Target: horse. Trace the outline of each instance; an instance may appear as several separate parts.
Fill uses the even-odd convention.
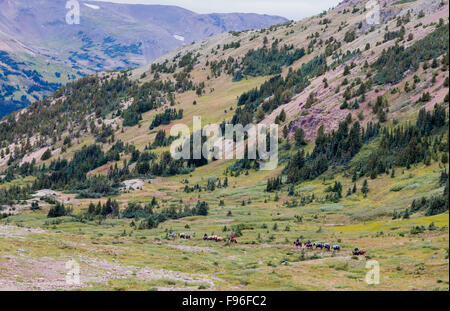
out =
[[[224,239],[223,237],[216,237],[215,241],[217,242],[221,242],[225,240]]]
[[[179,233],[179,237],[182,239],[185,239],[186,234],[184,233]]]
[[[318,248],[323,249],[323,244],[321,243],[314,243],[315,248],[317,249]]]
[[[340,251],[340,245],[333,245],[332,248],[334,251]]]
[[[185,233],[180,233],[179,236],[181,239],[190,239],[190,235]]]
[[[330,244],[326,243],[324,243],[323,247],[328,251],[332,250],[331,249]]]
[[[298,240],[297,239],[294,243],[294,244],[297,248],[301,248],[302,247],[302,243]]]
[[[174,238],[174,240],[177,236],[176,233],[172,233],[172,231],[169,235],[169,237]]]
[[[366,254],[366,250],[360,250],[357,248],[355,248],[352,253],[353,253],[354,256],[364,255]]]
[[[305,247],[308,249],[312,249],[313,248],[313,244],[309,243],[310,244],[305,244]]]
[[[204,240],[208,240],[209,238],[207,234],[204,234],[203,239]]]
[[[230,238],[230,242],[233,243],[237,243],[237,242],[236,238]]]

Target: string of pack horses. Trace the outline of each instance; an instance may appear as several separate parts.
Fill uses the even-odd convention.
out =
[[[306,250],[318,249],[330,251],[341,251],[341,246],[337,244],[336,245],[332,245],[328,243],[313,242],[309,241],[302,243],[298,237],[293,244],[299,249],[308,249]],[[229,238],[225,238],[215,235],[209,235],[205,233],[202,239],[205,241],[226,242],[228,241],[231,243],[238,243],[233,233]],[[174,238],[187,239],[187,240],[191,239],[191,235],[184,233],[175,233],[171,232],[168,237]],[[366,255],[367,251],[362,249],[355,248],[352,252],[353,255],[358,256],[362,255]]]

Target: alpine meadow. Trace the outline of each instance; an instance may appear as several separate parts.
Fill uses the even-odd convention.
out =
[[[197,14],[178,7],[122,4],[80,0],[81,10],[80,24],[66,25],[65,1],[0,1],[0,111],[4,116],[0,121],[0,290],[51,291],[58,290],[99,291],[449,291],[449,0],[345,0],[319,14],[297,21],[271,15],[245,14]],[[58,6],[61,13],[44,16],[29,17],[40,2]],[[42,25],[47,31],[45,36],[32,35]],[[227,129],[237,130],[227,138]],[[186,157],[180,157],[181,150],[187,150]]]

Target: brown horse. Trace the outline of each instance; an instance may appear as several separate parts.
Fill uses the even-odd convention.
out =
[[[366,250],[360,250],[356,248],[357,249],[353,250],[353,255],[357,256],[361,255],[365,255],[366,254]]]
[[[341,247],[340,249],[340,245],[333,245],[332,247],[333,251],[340,251]]]
[[[191,238],[189,234],[184,233],[180,233],[179,236],[181,239],[190,239]]]

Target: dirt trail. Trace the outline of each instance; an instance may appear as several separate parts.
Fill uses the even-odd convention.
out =
[[[189,284],[189,286],[183,287],[173,287],[161,288],[155,287],[159,290],[183,290],[190,289],[201,284],[207,285],[208,289],[212,289],[216,288],[216,283],[224,283],[226,282],[214,276],[187,273],[161,269],[154,269],[147,267],[143,268],[123,265],[117,262],[112,262],[95,258],[82,256],[79,258],[74,258],[80,269],[80,285],[71,285],[66,282],[66,275],[70,270],[66,265],[72,258],[69,257],[57,260],[52,258],[43,257],[38,259],[32,258],[26,255],[26,250],[17,250],[21,252],[17,255],[0,255],[0,291],[9,290],[22,291],[35,290],[39,291],[58,290],[70,290],[90,287],[92,283],[97,283],[104,284],[114,279],[135,278],[143,281],[162,280],[169,280],[181,282]]]

